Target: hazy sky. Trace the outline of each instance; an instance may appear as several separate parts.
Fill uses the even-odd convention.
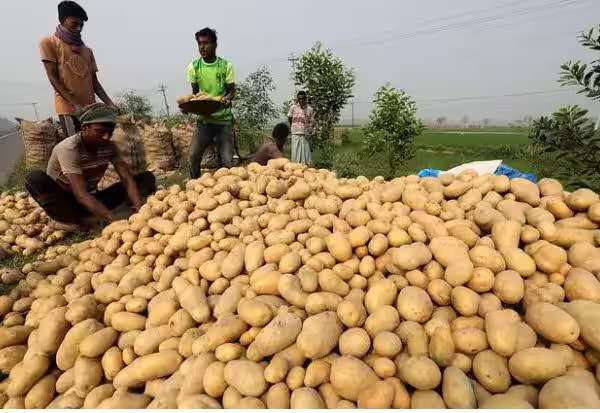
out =
[[[159,82],[167,84],[169,100],[173,108],[177,96],[188,93],[185,71],[187,65],[197,54],[193,33],[204,26],[214,27],[219,33],[219,54],[233,62],[239,80],[262,64],[268,65],[276,82],[275,100],[279,103],[288,98],[291,88],[288,57],[292,52],[299,54],[319,39],[355,69],[357,81],[354,92],[356,117],[366,117],[370,108],[369,101],[376,88],[387,82],[410,93],[418,101],[421,117],[432,118],[443,115],[456,120],[467,114],[471,119],[491,118],[498,121],[551,112],[562,105],[580,103],[599,114],[600,106],[569,91],[557,92],[559,65],[566,60],[599,58],[577,44],[576,33],[598,23],[600,1],[594,0],[343,0],[305,0],[301,1],[251,0],[210,1],[158,0],[80,0],[90,18],[84,29],[84,41],[94,50],[102,83],[113,97],[124,88],[133,88],[148,96],[159,111],[163,103],[156,91]],[[56,0],[1,0],[0,5],[0,37],[2,41],[0,72],[0,115],[33,117],[32,107],[15,105],[24,102],[39,102],[41,116],[53,114],[52,95],[39,58],[37,44],[42,36],[52,33],[57,23]],[[499,97],[499,96],[543,91],[538,95]],[[443,98],[490,97],[447,101]],[[351,112],[345,109],[343,117],[348,118]]]

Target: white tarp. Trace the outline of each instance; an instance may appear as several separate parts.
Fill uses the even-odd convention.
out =
[[[476,161],[468,163],[463,164],[455,167],[445,172],[457,175],[465,170],[470,169],[475,170],[479,175],[486,174],[493,174],[501,164],[503,160],[491,160],[487,161]]]

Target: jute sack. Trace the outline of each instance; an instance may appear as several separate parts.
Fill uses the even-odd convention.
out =
[[[173,136],[170,130],[164,126],[159,124],[145,125],[142,134],[146,163],[149,171],[170,171],[176,168],[176,160],[173,145]]]
[[[16,118],[23,141],[25,150],[25,160],[27,169],[40,169],[45,171],[53,148],[56,144],[58,140],[58,132],[53,123],[51,118],[40,121],[28,121],[20,118]]]
[[[177,159],[177,164],[180,166],[185,165],[188,161],[189,155],[189,151],[194,132],[194,126],[190,124],[181,124],[171,129],[173,137],[173,142],[175,150],[175,154]]]
[[[173,139],[178,166],[182,166],[188,163],[191,144],[194,134],[194,126],[190,124],[183,124],[172,129]],[[218,154],[214,144],[208,147],[204,152],[201,167],[204,169],[214,169],[218,167]]]
[[[142,142],[142,135],[140,127],[134,121],[131,117],[119,116],[117,119],[117,125],[112,137],[112,141],[117,147],[122,158],[127,164],[134,175],[145,170],[144,149]],[[112,164],[108,168],[98,187],[103,189],[119,181],[120,179]]]

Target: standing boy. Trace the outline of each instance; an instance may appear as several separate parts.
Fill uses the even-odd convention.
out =
[[[81,35],[84,24],[88,19],[87,14],[83,8],[73,1],[62,1],[58,6],[59,23],[54,34],[43,38],[39,44],[40,54],[48,79],[55,92],[55,108],[60,122],[64,137],[72,136],[76,133],[74,113],[82,107],[94,103],[96,94],[106,105],[115,106],[100,83],[97,76],[98,71],[92,50],[84,44]]]
[[[190,175],[193,180],[200,176],[201,163],[204,152],[211,144],[215,144],[218,152],[220,167],[231,167],[234,153],[233,132],[231,102],[235,93],[235,81],[233,65],[225,59],[216,55],[217,41],[217,33],[213,29],[205,28],[195,34],[201,58],[196,59],[188,65],[187,76],[194,94],[202,92],[212,97],[219,97],[224,107],[218,111],[209,115],[199,115],[191,145],[189,162],[190,166]]]

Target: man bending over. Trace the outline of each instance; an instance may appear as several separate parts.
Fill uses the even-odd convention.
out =
[[[142,205],[142,198],[154,192],[156,188],[155,178],[151,172],[144,172],[133,176],[128,166],[121,158],[116,147],[110,140],[115,129],[116,111],[111,107],[102,103],[96,103],[83,108],[78,117],[81,130],[58,144],[53,149],[46,172],[38,170],[30,172],[26,178],[26,187],[31,195],[53,220],[68,224],[86,225],[92,217],[111,222],[120,219],[113,210],[128,200],[136,212]],[[101,191],[97,191],[97,185],[103,176],[109,163],[113,164],[121,181]]]

